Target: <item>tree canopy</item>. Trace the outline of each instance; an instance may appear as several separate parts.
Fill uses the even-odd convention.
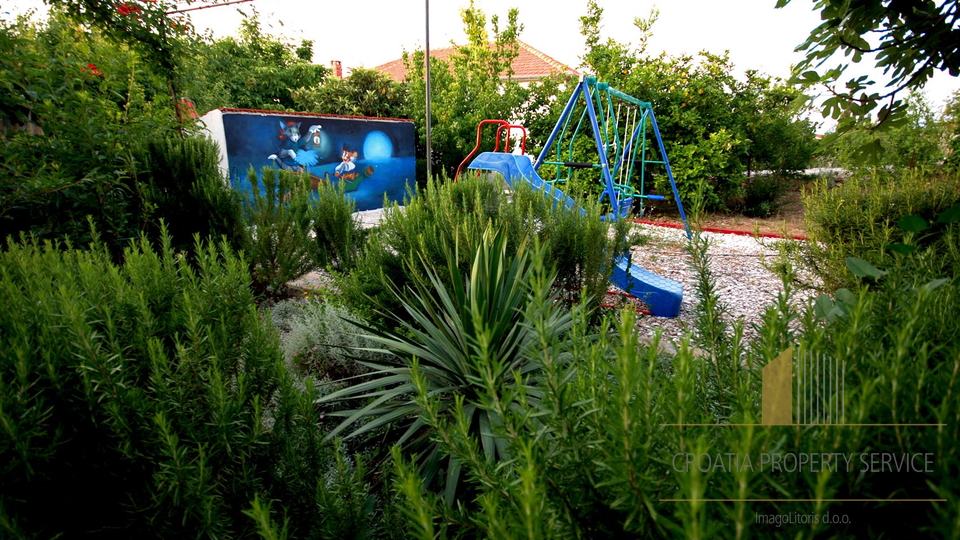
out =
[[[954,76],[960,75],[960,0],[861,0],[853,3],[848,0],[818,0],[816,4],[823,21],[796,50],[806,52],[806,58],[797,65],[794,72],[797,81],[809,86],[822,83],[832,95],[823,104],[824,114],[838,121],[838,132],[849,130],[865,118],[875,118],[875,125],[895,125],[907,122],[906,103],[901,97],[911,89],[920,89],[939,70]],[[883,88],[867,75],[850,77],[846,74],[853,64],[859,64],[865,57],[872,60],[889,80]],[[792,0],[777,0],[777,8],[785,7]],[[839,61],[835,67],[829,66],[831,61]]]

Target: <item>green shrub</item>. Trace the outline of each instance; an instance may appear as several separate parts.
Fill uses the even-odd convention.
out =
[[[542,343],[541,339],[556,339],[571,326],[571,316],[553,300],[552,287],[554,276],[545,266],[545,251],[537,245],[530,248],[522,241],[509,256],[505,232],[486,229],[466,278],[457,266],[460,245],[449,246],[446,268],[427,267],[424,275],[417,275],[411,290],[400,298],[404,311],[386,315],[403,330],[397,333],[386,327],[370,336],[393,356],[364,364],[375,369],[369,379],[324,397],[319,402],[356,401],[356,408],[331,413],[345,419],[331,434],[348,433],[345,438],[373,435],[378,444],[401,444],[409,453],[418,453],[420,467],[429,484],[443,467],[448,501],[452,501],[459,481],[459,465],[456,459],[443,464],[432,434],[423,427],[435,424],[438,416],[459,415],[465,427],[461,436],[478,438],[486,461],[509,459],[502,441],[495,434],[508,410],[489,407],[482,397],[514,392],[518,383],[536,375],[536,364],[530,361]],[[418,391],[432,396],[431,408],[425,408],[415,397]],[[543,324],[535,328],[524,323],[535,317]],[[539,395],[531,390],[527,398],[533,403]]]
[[[193,264],[172,250],[168,235],[160,252],[143,239],[125,252],[123,266],[115,266],[101,246],[89,251],[59,250],[54,244],[10,243],[0,257],[0,337],[5,345],[0,351],[0,484],[0,528],[4,537],[98,536],[175,538],[196,537],[253,537],[257,522],[243,515],[254,500],[275,500],[289,519],[293,537],[321,536],[322,523],[329,519],[369,523],[369,515],[352,517],[337,493],[342,486],[357,491],[356,475],[336,475],[337,450],[322,440],[311,384],[299,389],[283,364],[276,332],[257,315],[246,266],[224,243],[198,245]]]
[[[312,230],[315,234],[322,265],[328,265],[335,269],[344,270],[352,268],[355,264],[366,235],[358,220],[354,215],[357,206],[353,199],[344,195],[343,186],[340,182],[335,186],[321,182],[317,188],[316,195],[312,197],[314,206],[312,216]]]
[[[741,212],[747,217],[765,218],[771,217],[779,211],[783,197],[787,190],[791,179],[777,174],[756,175],[743,183],[744,195]]]
[[[852,177],[836,187],[831,189],[826,181],[817,182],[804,198],[809,237],[807,266],[822,277],[829,291],[852,283],[844,262],[847,257],[853,256],[881,266],[891,263],[892,254],[885,246],[903,241],[904,232],[896,225],[900,219],[909,215],[915,215],[932,222],[946,209],[960,202],[960,173],[933,173],[922,171],[907,171],[890,175],[874,171]]]
[[[320,252],[318,242],[310,237],[313,217],[313,206],[311,202],[308,177],[269,167],[264,167],[259,177],[252,167],[247,174],[251,189],[250,199],[245,203],[246,222],[250,229],[247,250],[255,290],[259,293],[270,292],[276,294],[284,292],[287,283],[304,275],[319,266]]]
[[[960,251],[956,224],[943,219],[937,233],[952,250],[944,264],[931,243],[902,256],[890,266],[856,274],[857,288],[797,312],[792,306],[789,285],[764,314],[755,342],[741,348],[737,335],[714,356],[695,356],[689,342],[682,339],[674,356],[658,353],[659,334],[650,346],[639,346],[633,312],[623,312],[618,323],[608,318],[592,340],[585,319],[576,317],[566,339],[540,332],[535,313],[526,313],[523,325],[537,329],[540,345],[532,358],[531,374],[508,392],[482,390],[477,397],[448,410],[425,370],[415,373],[416,403],[441,452],[459,463],[461,480],[471,498],[451,507],[426,487],[409,458],[394,452],[394,488],[411,536],[422,538],[447,535],[456,537],[595,538],[654,537],[683,538],[819,537],[873,537],[899,529],[937,536],[956,536],[960,485],[960,405],[955,396],[960,387],[960,343],[953,336],[960,309]],[[828,355],[842,365],[844,425],[761,426],[761,368],[790,344],[808,353]],[[932,453],[933,472],[861,472],[861,461],[837,471],[772,472],[758,464],[761,454],[813,454],[827,452],[851,455]],[[479,438],[469,435],[468,405],[486,411],[509,411],[492,433],[502,440],[510,459],[497,462],[485,459]],[[796,522],[776,527],[759,523],[758,514],[825,515],[848,516],[848,523]],[[688,453],[726,460],[723,468],[676,470],[674,457]],[[889,499],[945,499],[920,511],[903,511],[904,504]],[[752,457],[752,468],[726,462],[730,454]],[[792,271],[785,260],[784,280],[788,286]],[[700,334],[710,340],[710,328],[699,328]],[[869,504],[841,500],[871,498]],[[934,424],[907,427],[876,424]]]
[[[245,233],[240,195],[229,187],[219,168],[219,151],[216,143],[205,137],[171,138],[148,141],[143,150],[143,169],[137,173],[137,181],[142,184],[150,218],[145,227],[152,238],[159,238],[161,220],[165,223],[175,250],[188,251],[193,245],[194,235],[199,234],[203,238],[219,239],[223,235],[234,250],[243,249]]]
[[[285,360],[304,375],[323,380],[336,382],[365,373],[370,370],[358,362],[378,362],[383,360],[383,354],[371,351],[377,344],[368,338],[355,323],[360,322],[358,317],[341,304],[310,299],[306,300],[288,300],[276,305],[272,310],[272,318],[276,321],[278,312],[292,309],[293,313],[284,317],[286,327],[281,336],[281,345]]]
[[[491,224],[505,233],[508,249],[512,250],[529,235],[537,236],[557,270],[557,286],[565,297],[574,298],[583,292],[595,306],[606,291],[613,254],[624,252],[629,223],[623,220],[615,223],[601,220],[597,203],[584,203],[585,213],[554,204],[553,200],[525,184],[520,184],[509,193],[503,192],[503,182],[466,175],[457,182],[440,183],[432,182],[414,198],[408,197],[403,207],[387,206],[379,229],[372,233],[364,252],[353,271],[339,280],[344,300],[365,316],[372,316],[376,310],[395,311],[401,308],[389,289],[403,290],[428,268],[445,266],[451,246],[458,246],[457,265],[462,273],[467,273],[474,253],[482,237],[482,232]]]
[[[139,184],[135,181],[136,165],[130,150],[142,140],[174,133],[175,121],[169,111],[170,96],[164,82],[130,49],[111,41],[99,29],[73,22],[60,10],[52,10],[46,21],[40,22],[34,17],[5,16],[0,25],[0,87],[4,88],[0,106],[0,244],[9,235],[16,237],[22,231],[44,239],[70,242],[76,246],[86,245],[91,239],[86,217],[91,215],[113,256],[118,258],[131,239],[136,239],[149,216]]]
[[[354,215],[355,203],[343,193],[342,189],[320,182],[315,191],[311,190],[310,177],[274,168],[264,167],[259,177],[252,168],[247,172],[252,194],[245,204],[244,216],[249,231],[245,240],[255,291],[283,294],[287,282],[298,278],[315,269],[327,266],[344,270],[352,267],[360,251],[365,234]]]

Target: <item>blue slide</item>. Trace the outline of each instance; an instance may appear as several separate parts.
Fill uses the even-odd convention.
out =
[[[631,263],[627,254],[615,258],[611,283],[643,300],[649,307],[652,315],[672,318],[678,316],[682,300],[683,288],[679,282],[654,274]],[[574,200],[558,189],[541,179],[528,156],[496,152],[483,152],[476,157],[467,168],[471,170],[493,171],[501,174],[510,186],[518,179],[523,179],[535,187],[551,195],[553,199],[568,208],[576,208],[584,212]]]

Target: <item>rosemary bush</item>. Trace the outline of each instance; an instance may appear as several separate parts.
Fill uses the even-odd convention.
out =
[[[148,218],[144,228],[151,238],[159,238],[161,221],[165,224],[175,250],[188,252],[193,248],[194,235],[217,240],[223,235],[234,250],[243,249],[245,232],[240,194],[230,188],[219,169],[219,151],[216,143],[205,137],[171,137],[148,141],[140,151],[143,164],[137,175],[138,184],[143,186]]]
[[[313,213],[311,204],[308,177],[265,166],[258,177],[252,166],[248,173],[251,190],[250,198],[245,205],[245,212],[249,233],[247,254],[249,258],[254,287],[258,293],[283,291],[287,282],[298,278],[317,267],[321,256],[317,242],[310,238]]]
[[[297,385],[284,366],[276,333],[256,312],[246,265],[224,244],[198,243],[192,264],[172,249],[169,235],[162,234],[163,247],[156,252],[145,239],[126,249],[123,266],[114,265],[101,244],[88,251],[64,250],[52,244],[9,242],[0,257],[0,336],[0,446],[0,529],[3,537],[200,537],[237,538],[254,536],[257,523],[245,515],[254,500],[277,502],[289,520],[289,532],[296,537],[319,537],[352,522],[355,530],[372,526],[366,502],[358,508],[344,502],[339,492],[367,492],[356,474],[338,473],[338,451],[323,439],[313,401],[317,395],[311,385]]]
[[[343,189],[320,181],[314,192],[309,177],[265,166],[259,176],[252,168],[247,172],[252,194],[245,204],[245,217],[249,232],[245,242],[255,289],[259,293],[282,293],[287,282],[298,278],[315,269],[327,266],[342,269],[352,268],[365,236],[354,214],[355,202],[344,195]]]
[[[847,257],[855,256],[878,266],[893,263],[891,252],[884,247],[902,241],[904,231],[897,226],[898,221],[906,216],[914,214],[931,222],[944,211],[960,202],[960,174],[953,172],[933,173],[921,170],[911,170],[893,173],[874,170],[859,173],[832,189],[825,180],[818,181],[804,199],[810,240],[806,262],[809,268],[824,278],[824,282],[829,291],[852,283],[844,262]]]
[[[619,322],[607,318],[594,336],[583,312],[574,310],[574,324],[563,338],[543,334],[536,310],[524,313],[524,325],[539,333],[532,376],[514,382],[510,390],[483,391],[472,400],[459,400],[450,407],[434,389],[429,374],[414,363],[411,374],[416,390],[414,400],[440,451],[460,462],[460,476],[472,498],[451,506],[426,486],[409,457],[394,452],[394,491],[407,522],[407,534],[416,538],[562,538],[666,537],[670,538],[877,537],[896,531],[920,535],[952,537],[960,533],[960,400],[960,343],[953,337],[960,312],[960,262],[957,232],[960,211],[951,210],[923,229],[916,220],[907,220],[901,233],[910,249],[895,250],[888,267],[877,268],[862,260],[846,261],[853,286],[799,311],[791,306],[793,269],[789,260],[780,263],[785,289],[766,310],[754,341],[742,346],[736,329],[715,347],[719,307],[714,301],[706,303],[695,337],[710,354],[694,356],[689,340],[679,342],[675,356],[657,352],[659,335],[650,346],[639,346],[632,312],[621,313]],[[836,359],[844,372],[843,425],[761,426],[761,368],[788,347]],[[799,472],[772,471],[759,465],[760,456],[812,455],[824,453],[852,455],[853,467]],[[470,434],[470,406],[505,412],[494,434],[502,440],[509,459],[497,462],[485,459],[478,439]],[[932,471],[904,472],[862,471],[862,455],[930,453]],[[760,514],[832,515],[846,517],[845,523],[803,522],[778,526],[761,522]],[[689,454],[724,461],[722,467],[686,467],[682,456]],[[712,295],[706,256],[694,268],[701,273],[701,293]],[[728,455],[753,457],[752,467],[729,461]],[[945,499],[936,503],[900,503],[891,499]],[[877,499],[869,503],[842,501],[857,498]],[[810,502],[774,502],[770,499],[798,499]]]

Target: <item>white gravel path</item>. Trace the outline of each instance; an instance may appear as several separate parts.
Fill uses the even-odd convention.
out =
[[[756,239],[750,236],[704,232],[703,236],[708,239],[710,264],[721,304],[726,308],[728,321],[732,322],[741,316],[744,320],[744,336],[747,341],[757,334],[751,325],[759,322],[766,307],[774,302],[783,288],[780,278],[763,266],[762,261],[772,262],[777,253],[773,246],[784,240],[769,238]],[[632,247],[632,259],[634,263],[652,272],[677,281],[683,285],[684,294],[678,318],[641,317],[637,325],[649,330],[651,335],[655,329],[662,328],[664,336],[676,340],[685,333],[693,330],[695,308],[699,300],[696,295],[696,275],[685,247],[688,241],[683,230],[649,225],[635,225],[639,230],[652,238],[648,245]],[[804,304],[816,295],[810,290],[797,290],[793,302]]]

